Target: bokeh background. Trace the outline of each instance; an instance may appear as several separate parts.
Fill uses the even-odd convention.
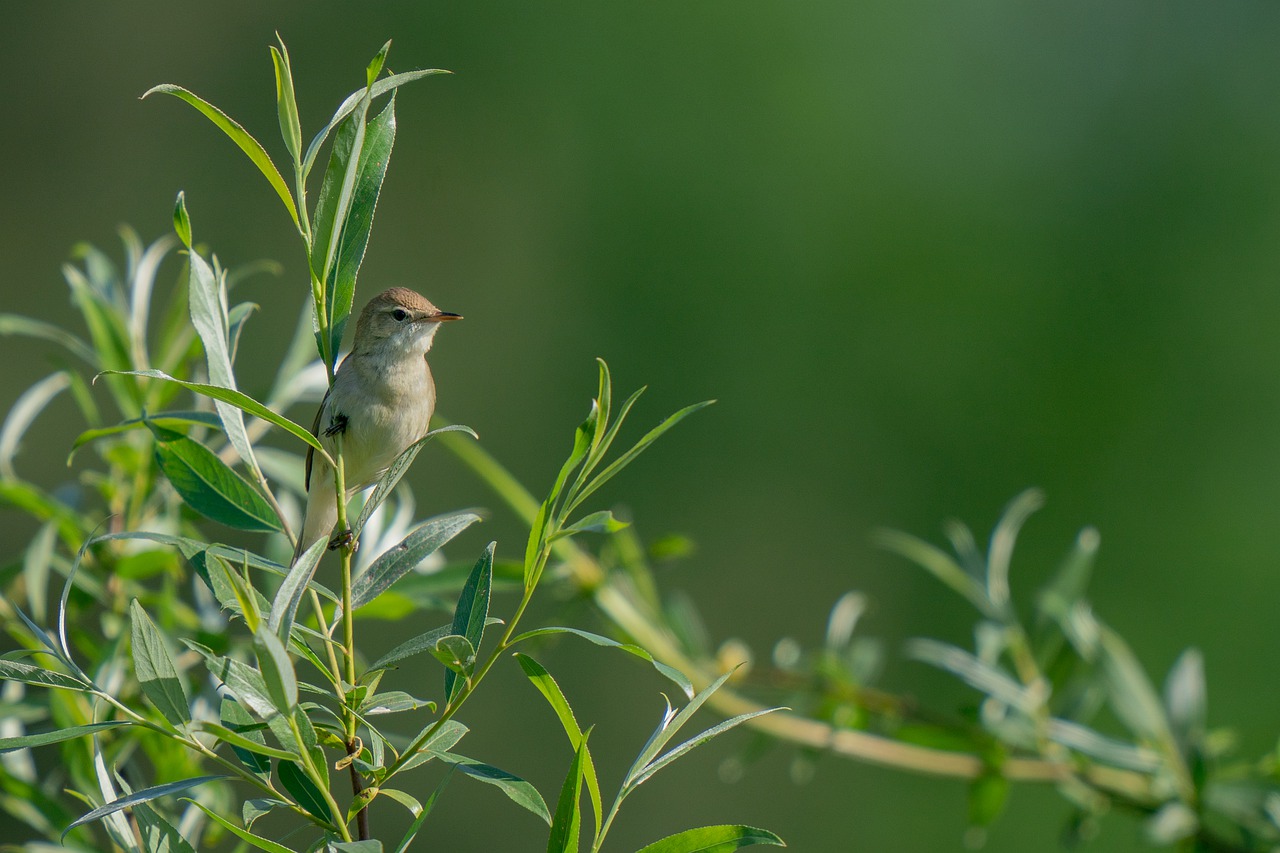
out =
[[[325,121],[385,38],[395,39],[389,65],[454,70],[401,91],[397,141],[358,295],[407,284],[468,319],[441,335],[433,359],[444,413],[479,430],[485,446],[537,491],[546,488],[595,387],[593,356],[608,358],[621,389],[649,384],[633,433],[683,404],[714,396],[720,403],[682,426],[619,480],[606,497],[627,506],[647,539],[678,531],[698,541],[697,555],[663,571],[662,584],[697,601],[715,638],[741,637],[763,656],[782,635],[817,643],[830,605],[847,589],[866,590],[874,606],[865,628],[890,644],[921,633],[966,643],[970,614],[928,578],[869,544],[876,527],[895,526],[938,539],[941,521],[957,516],[985,535],[1005,502],[1028,485],[1045,489],[1049,505],[1029,523],[1014,563],[1014,585],[1025,603],[1084,524],[1099,526],[1103,544],[1092,599],[1160,679],[1182,648],[1197,644],[1207,659],[1211,724],[1235,727],[1247,755],[1275,745],[1280,682],[1274,615],[1280,592],[1280,168],[1280,7],[1269,3],[555,2],[9,4],[0,41],[0,305],[58,323],[74,316],[58,269],[80,239],[117,251],[116,224],[131,223],[147,240],[168,232],[174,194],[184,189],[197,233],[228,265],[275,258],[285,274],[248,280],[238,295],[260,303],[239,358],[243,386],[261,391],[269,382],[307,285],[295,234],[270,189],[225,138],[178,100],[136,98],[159,81],[183,84],[233,113],[279,157],[268,46],[278,29],[291,49],[305,136]],[[658,776],[627,803],[614,841],[621,851],[696,823],[747,822],[777,830],[799,851],[961,850],[966,813],[963,785],[824,758],[810,784],[793,784],[788,750],[775,750],[733,785],[718,782],[717,765],[746,741],[731,735]],[[659,715],[661,681],[605,652],[559,646],[542,656],[579,705],[610,788]],[[551,798],[570,757],[548,712],[511,666],[470,712],[469,752],[531,778]],[[433,820],[437,850],[541,850],[536,821],[487,788],[456,782]],[[1053,850],[1066,809],[1052,791],[1018,787],[987,845],[992,852]],[[497,502],[439,449],[422,456],[413,483],[424,512]],[[65,401],[46,412],[18,467],[27,477],[55,485],[77,423]],[[39,346],[0,339],[0,409],[50,369]],[[885,684],[958,707],[969,695],[893,652]],[[1133,820],[1110,817],[1092,850],[1131,851],[1143,843]],[[518,527],[498,511],[467,548],[495,537],[510,554],[522,547]],[[29,532],[14,513],[0,513],[0,554],[14,554]]]

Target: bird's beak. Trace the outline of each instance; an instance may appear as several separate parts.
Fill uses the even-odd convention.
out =
[[[439,312],[427,316],[422,319],[434,322],[443,322],[463,319],[462,315],[449,312]]]

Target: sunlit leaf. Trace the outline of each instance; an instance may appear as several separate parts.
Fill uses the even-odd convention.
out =
[[[784,841],[772,832],[752,827],[739,825],[722,825],[691,829],[665,838],[644,847],[637,853],[729,853],[742,847],[760,844],[786,847]]]
[[[277,110],[282,138],[295,163],[300,163],[302,143],[300,125],[288,51],[283,41],[277,33],[279,48],[270,47],[275,73]]]
[[[587,732],[581,738],[572,763],[561,789],[556,811],[551,826],[547,849],[548,853],[578,853],[581,819],[580,798],[588,752],[587,739],[591,732]]]
[[[620,642],[588,631],[565,627],[545,627],[524,632],[512,639],[509,645],[513,646],[521,642],[543,636],[565,634],[579,637],[597,645],[622,650],[648,661],[661,673],[679,686],[688,697],[694,697],[693,685],[686,676],[678,670],[656,659],[647,651],[638,645]]]
[[[357,520],[352,527],[353,535],[358,539],[366,523],[375,510],[389,497],[401,480],[425,444],[437,435],[450,432],[462,432],[478,440],[477,434],[469,427],[462,425],[448,425],[431,431],[412,444],[396,458],[368,496]]]
[[[157,92],[171,94],[190,104],[203,114],[228,136],[249,158],[267,179],[285,206],[295,224],[299,221],[297,210],[289,190],[278,170],[263,147],[239,124],[216,107],[184,88],[170,84],[161,84],[150,89],[140,97],[145,98]]]
[[[233,824],[228,820],[197,801],[191,800],[185,800],[201,810],[209,818],[245,842],[258,849],[272,853],[296,853],[292,849],[252,833],[247,830]]]

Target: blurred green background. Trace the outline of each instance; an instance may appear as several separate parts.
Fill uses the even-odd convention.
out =
[[[264,181],[205,119],[174,99],[136,100],[152,84],[178,82],[225,108],[279,156],[268,45],[277,29],[291,48],[305,135],[325,121],[384,39],[394,38],[391,68],[444,67],[457,73],[411,85],[398,100],[399,134],[357,300],[399,283],[468,318],[440,336],[433,360],[444,414],[477,428],[485,446],[538,492],[549,482],[595,387],[593,356],[608,358],[621,390],[649,383],[634,433],[685,403],[716,396],[720,404],[685,424],[610,487],[649,539],[674,530],[694,537],[699,552],[661,577],[699,602],[716,640],[738,635],[763,657],[781,635],[818,642],[830,604],[847,589],[865,589],[875,605],[866,628],[892,643],[923,633],[967,644],[971,613],[927,577],[869,544],[879,525],[937,536],[943,518],[963,518],[984,536],[1006,500],[1030,484],[1045,488],[1049,506],[1030,522],[1014,562],[1014,584],[1025,602],[1084,524],[1099,526],[1103,544],[1093,596],[1098,614],[1127,636],[1157,679],[1187,644],[1205,651],[1212,724],[1236,727],[1247,755],[1275,745],[1280,684],[1274,617],[1280,547],[1280,168],[1280,7],[1270,3],[559,2],[151,3],[8,4],[0,42],[2,308],[56,321],[74,317],[58,270],[74,241],[90,240],[118,255],[115,225],[129,222],[148,240],[168,231],[174,194],[183,188],[197,233],[229,265],[276,258],[285,275],[247,280],[237,296],[260,303],[240,355],[241,383],[252,392],[268,385],[307,285],[292,226]],[[732,734],[657,777],[626,804],[614,842],[623,851],[694,823],[745,822],[775,829],[799,851],[961,850],[965,818],[964,786],[826,758],[807,786],[789,781],[790,752],[776,749],[735,785],[717,782],[717,765],[747,740]],[[561,646],[540,655],[576,700],[610,789],[660,713],[660,679],[598,650]],[[470,712],[470,753],[527,776],[551,797],[570,758],[553,719],[511,666]],[[456,783],[445,796],[432,850],[540,850],[538,824],[485,787]],[[1053,850],[1066,808],[1049,789],[1017,788],[987,850]],[[413,483],[423,513],[496,502],[440,449],[421,456]],[[70,476],[62,464],[78,423],[64,400],[43,415],[18,471],[50,486]],[[1,339],[0,409],[49,369],[41,348]],[[885,684],[958,707],[970,694],[894,653]],[[1092,849],[1118,852],[1142,846],[1135,822],[1111,817]],[[522,546],[519,529],[500,511],[465,547],[496,537],[509,556]],[[18,515],[0,513],[0,554],[13,555],[30,532]]]

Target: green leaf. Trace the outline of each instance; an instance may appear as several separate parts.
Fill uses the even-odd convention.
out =
[[[1197,648],[1188,648],[1177,660],[1167,676],[1164,689],[1165,705],[1170,723],[1185,754],[1198,747],[1204,735],[1206,719],[1206,690],[1203,657]]]
[[[433,751],[435,757],[452,765],[460,772],[474,779],[497,787],[514,802],[539,817],[550,826],[551,817],[544,800],[534,787],[523,779],[493,766],[454,753]]]
[[[438,798],[453,775],[451,769],[438,784],[425,804],[419,806],[417,811],[413,811],[415,818],[397,847],[394,853],[405,853],[433,808]],[[384,789],[383,793],[404,804],[404,800],[394,796],[400,792],[392,790]]]
[[[996,621],[1003,621],[1000,609],[989,600],[985,586],[970,575],[946,552],[912,535],[896,531],[879,531],[875,538],[877,544],[900,555],[922,567],[940,581],[965,598],[986,617]]]
[[[298,684],[292,661],[279,637],[267,627],[262,627],[254,634],[254,646],[263,678],[270,698],[274,707],[280,714],[287,716],[298,703]]]
[[[969,823],[971,827],[989,827],[999,816],[1007,802],[1010,786],[1009,780],[996,769],[984,773],[973,780],[969,787],[968,808]]]
[[[59,345],[91,367],[96,367],[98,363],[97,355],[91,347],[77,336],[53,324],[13,314],[0,313],[0,336],[19,335],[45,340]]]
[[[105,374],[118,374],[139,376],[171,382],[201,395],[216,400],[227,402],[247,413],[281,428],[303,441],[321,454],[326,461],[332,464],[332,458],[314,435],[304,427],[276,413],[259,402],[239,391],[219,386],[183,381],[158,370],[150,369],[141,371],[104,371]]]
[[[277,33],[278,49],[274,46],[270,47],[275,74],[277,109],[282,138],[295,163],[300,163],[302,143],[300,125],[288,52],[284,42]]]
[[[375,840],[363,840],[365,841],[343,842],[330,842],[326,848],[326,853],[333,850],[333,853],[382,853],[383,847],[381,841]]]
[[[237,660],[216,655],[206,647],[183,637],[182,642],[203,657],[210,673],[220,680],[239,702],[264,718],[272,717],[276,712],[262,674],[247,664]]]
[[[665,838],[644,847],[637,853],[729,853],[742,847],[759,844],[765,844],[785,847],[783,840],[773,833],[766,830],[740,825],[721,825],[691,829]]]
[[[443,433],[454,432],[466,433],[478,441],[478,435],[469,427],[462,425],[448,425],[438,429],[432,430],[420,439],[412,444],[395,459],[369,495],[356,522],[352,528],[354,537],[358,540],[366,522],[373,513],[390,495],[401,480],[425,444],[434,437]]]
[[[90,685],[73,677],[49,670],[33,665],[10,660],[0,659],[0,679],[17,681],[34,685],[70,689],[84,692],[88,690]]]
[[[183,802],[188,802],[200,809],[209,818],[242,840],[256,848],[271,853],[296,853],[293,850],[270,840],[254,834],[233,824],[226,819],[205,806],[194,800],[187,799]]]
[[[580,740],[575,756],[561,789],[556,811],[551,825],[547,849],[548,853],[578,853],[581,822],[580,798],[586,763],[589,758],[587,742],[589,730]]]
[[[127,721],[107,721],[70,727],[33,735],[0,738],[0,753],[6,753],[21,749],[32,748],[60,742],[123,726],[132,725]]]
[[[75,827],[107,817],[133,805],[172,795],[212,781],[229,778],[224,775],[208,775],[147,788],[117,799],[91,811],[67,826],[62,835],[62,839]]]
[[[210,384],[236,391],[236,384],[231,355],[231,325],[228,313],[226,280],[224,274],[218,273],[194,250],[189,255],[188,296],[189,315],[204,348]],[[242,410],[225,401],[215,399],[215,406],[229,441],[251,472],[260,478],[260,473],[251,443],[246,432]]]
[[[149,422],[168,430],[191,425],[222,429],[222,421],[216,413],[205,411],[169,411],[137,418],[130,418],[112,426],[86,430],[77,437],[68,458],[69,466],[76,451],[86,444],[99,439],[142,428]]]
[[[405,537],[401,542],[384,553],[363,573],[354,581],[352,593],[352,610],[357,609],[371,601],[416,567],[422,561],[472,524],[480,520],[480,516],[471,512],[458,512],[432,518],[426,521]]]
[[[326,303],[330,312],[330,353],[337,353],[352,307],[357,277],[369,240],[373,218],[395,139],[394,95],[385,109],[363,127],[364,110],[352,114],[338,130],[318,202],[312,262],[314,270],[325,273]],[[357,163],[350,162],[352,155],[358,158]]]
[[[198,721],[196,727],[200,730],[216,737],[234,748],[238,755],[242,752],[264,758],[274,758],[282,760],[295,760],[299,757],[296,753],[274,747],[266,744],[260,732],[254,731],[244,734],[212,721]],[[262,762],[253,757],[248,763],[249,769],[257,771],[261,766]]]
[[[566,733],[573,749],[578,750],[585,738],[573,712],[561,689],[550,673],[534,659],[517,652],[514,656],[530,681],[544,697],[555,713]],[[590,752],[586,751],[584,759],[583,774],[587,786],[593,809],[596,828],[601,827],[603,814],[601,796],[595,767]]]
[[[370,62],[366,70],[367,86],[371,87],[380,74],[383,67],[392,42],[388,40]]]
[[[620,521],[613,516],[612,512],[607,510],[592,513],[558,532],[549,539],[550,541],[584,532],[607,533],[614,533],[629,526],[629,522]]]
[[[1043,495],[1038,489],[1030,489],[1015,497],[1004,511],[992,534],[987,561],[987,596],[994,606],[1004,613],[1010,609],[1009,569],[1017,534],[1030,515],[1043,506]]]
[[[277,765],[277,772],[284,787],[307,812],[330,824],[334,823],[335,818],[322,794],[315,784],[303,771],[298,764],[292,761],[280,761]]]
[[[684,408],[671,415],[641,438],[635,445],[612,462],[579,491],[565,511],[570,512],[586,498],[606,483],[629,464],[661,436],[689,415],[714,403],[714,400],[708,400]]]
[[[1060,624],[1067,620],[1075,604],[1082,599],[1086,590],[1100,543],[1100,536],[1095,528],[1087,527],[1077,535],[1072,551],[1062,563],[1052,581],[1042,589],[1036,599],[1041,619],[1049,618]]]
[[[474,670],[476,654],[475,648],[466,637],[454,634],[450,634],[440,638],[431,652],[446,668],[446,672],[463,675],[464,679],[469,679]],[[449,701],[454,697],[448,696]]]
[[[321,537],[299,556],[277,591],[268,619],[268,625],[283,643],[288,643],[292,630],[297,609],[305,593],[327,547],[326,539]]]
[[[190,721],[190,701],[184,684],[174,664],[164,637],[135,597],[130,606],[132,652],[136,677],[143,692],[170,723],[179,727]]]
[[[173,219],[175,231],[182,243],[189,251],[192,247],[192,228],[185,202],[185,193],[181,190],[176,197]]]
[[[429,651],[435,648],[438,641],[445,636],[452,633],[452,624],[433,629],[408,640],[394,648],[370,666],[366,672],[366,677],[370,674],[386,669],[402,660],[425,651]]]
[[[221,726],[208,722],[198,722],[197,725],[208,730],[231,745],[234,752],[244,766],[259,777],[266,779],[271,775],[271,756],[291,760],[297,757],[289,752],[268,747],[262,729],[264,724],[257,722],[237,700],[230,696],[223,696],[220,705]],[[272,756],[271,752],[282,752],[277,756]]]
[[[0,476],[15,481],[18,477],[12,462],[19,451],[19,443],[33,421],[59,393],[69,387],[70,380],[66,371],[58,371],[33,384],[18,399],[10,410],[0,431]]]
[[[144,850],[148,853],[195,853],[194,849],[181,835],[179,831],[147,804],[139,803],[132,807],[133,818],[137,824]]]
[[[376,82],[370,87],[362,87],[347,97],[324,128],[319,131],[309,144],[303,163],[303,180],[309,174],[321,147],[329,134],[336,127],[358,106],[368,93],[371,99],[375,99],[407,83],[430,75],[452,73],[441,69],[426,69],[392,75]]]
[[[249,158],[267,179],[284,204],[295,224],[299,223],[298,213],[288,187],[264,148],[239,124],[216,107],[184,88],[170,84],[161,84],[150,89],[140,97],[145,98],[157,92],[171,94],[190,104],[203,114],[228,136]]]
[[[393,690],[367,696],[358,709],[359,713],[365,716],[371,716],[417,710],[423,707],[435,708],[435,703],[414,697],[407,693]]]
[[[907,643],[905,651],[908,656],[950,672],[986,695],[1002,703],[1018,709],[1030,715],[1037,713],[1040,700],[1030,691],[998,667],[954,646],[929,639],[914,639]]]
[[[545,627],[521,633],[510,641],[511,646],[536,637],[563,634],[577,636],[599,646],[620,649],[650,662],[659,672],[679,686],[688,697],[694,697],[693,685],[686,676],[678,670],[656,659],[647,651],[638,645],[620,642],[604,636],[579,629],[564,627]]]
[[[642,773],[646,779],[656,768],[650,769],[655,762],[655,758],[665,745],[703,704],[732,674],[732,670],[723,674],[691,699],[688,704],[677,713],[673,713],[669,705],[662,721],[633,763],[624,780],[622,796],[641,782],[636,780]]]
[[[480,648],[488,615],[494,554],[497,543],[491,542],[482,556],[476,563],[458,600],[452,625],[452,633],[464,637],[469,643],[473,655]],[[452,701],[462,685],[453,669],[446,668],[444,683],[444,693],[447,703]]]
[[[216,454],[197,442],[181,434],[169,432],[153,426],[156,437],[155,456],[160,469],[188,505],[205,517],[237,529],[256,531],[278,531],[283,528],[273,509],[253,486],[218,458]]]
[[[740,714],[706,730],[684,742],[646,765],[642,770],[629,778],[625,788],[633,789],[645,781],[659,770],[701,745],[731,729],[751,719],[780,710],[782,708],[770,708],[762,710]],[[687,719],[686,712],[690,709],[686,707],[677,715],[669,730],[673,735]],[[717,682],[710,690],[719,687]]]
[[[289,807],[290,803],[284,800],[269,798],[253,798],[245,801],[242,807],[242,820],[246,829],[251,829],[253,823],[258,819],[274,810]]]

